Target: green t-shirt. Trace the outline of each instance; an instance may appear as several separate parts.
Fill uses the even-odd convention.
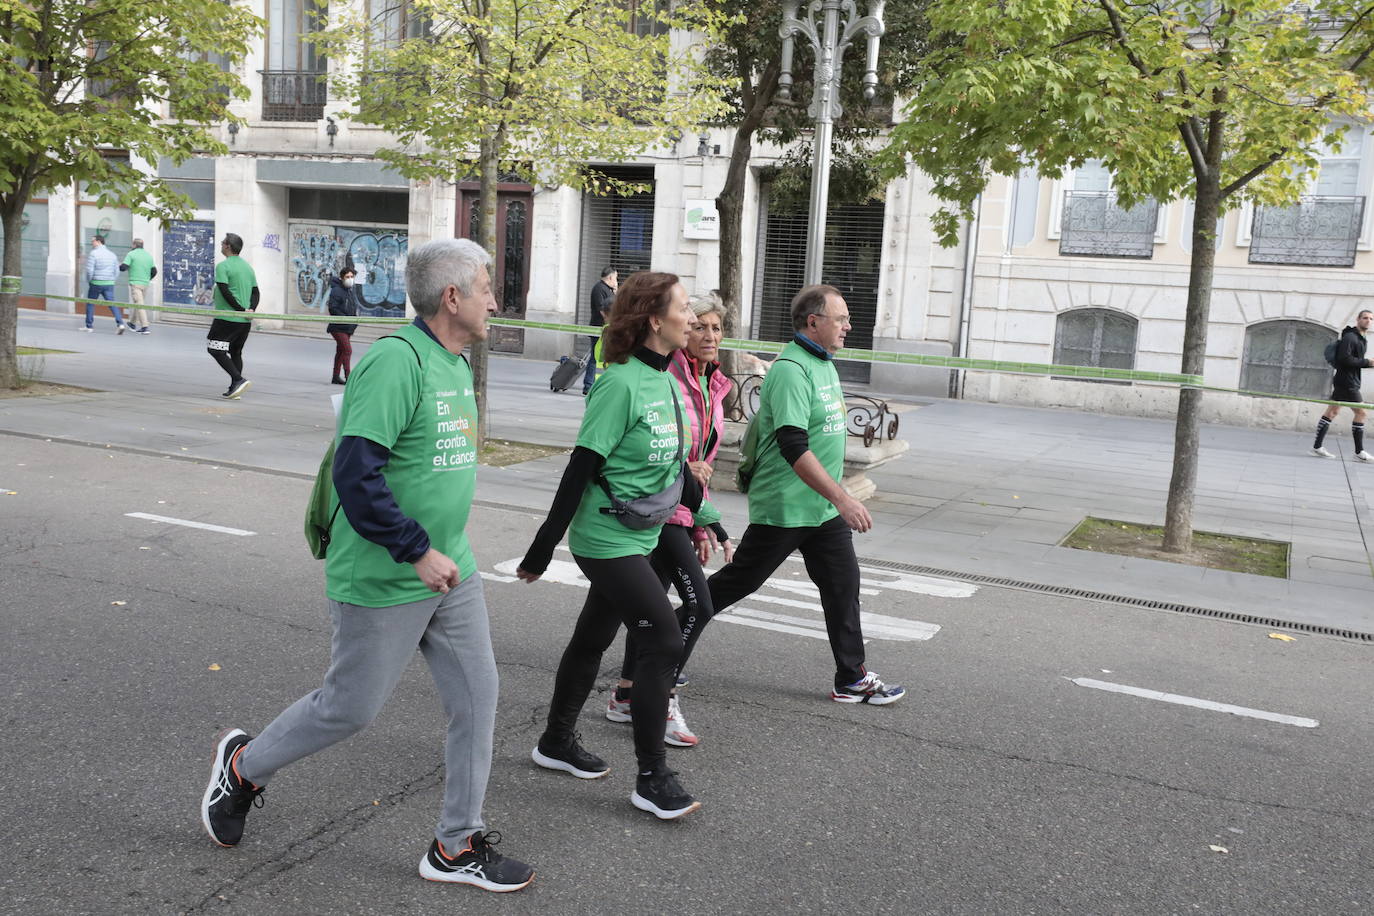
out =
[[[390,449],[390,459],[381,472],[401,511],[426,529],[432,547],[453,559],[463,580],[475,573],[476,567],[465,530],[475,489],[477,412],[470,367],[462,357],[449,352],[413,324],[394,332],[412,343],[424,366],[417,365],[416,354],[402,342],[381,340],[373,344],[349,376],[338,424],[338,436],[362,436]],[[335,520],[326,561],[326,593],[333,600],[370,607],[385,607],[422,600],[433,596],[409,563],[394,561],[386,549],[359,536],[341,511]]]
[[[842,480],[846,433],[846,413],[837,372],[832,361],[817,357],[795,341],[788,344],[769,369],[760,393],[758,462],[748,492],[750,523],[792,528],[817,526],[839,515],[837,508],[803,481],[783,458],[774,433],[781,426],[795,426],[807,431],[809,448],[826,471],[837,481]]]
[[[656,370],[632,356],[624,363],[611,364],[591,388],[576,444],[606,457],[601,471],[617,498],[627,500],[662,491],[676,479],[690,444],[690,433],[679,426],[673,400],[678,394],[678,383],[668,372]],[[574,555],[598,560],[635,555],[649,555],[658,543],[660,527],[633,531],[614,517],[600,512],[610,501],[598,482],[588,483],[570,527],[569,548]]]
[[[126,256],[122,263],[128,266],[128,281],[131,285],[146,286],[151,282],[154,263],[152,255],[143,248],[133,248]]]
[[[215,308],[229,312],[229,314],[215,316],[223,320],[244,322],[251,321],[251,313],[237,311],[224,298],[216,285],[222,282],[227,285],[242,308],[246,310],[250,307],[252,289],[257,286],[255,273],[251,267],[242,257],[235,255],[227,258],[216,265],[214,272],[215,287],[213,300]]]

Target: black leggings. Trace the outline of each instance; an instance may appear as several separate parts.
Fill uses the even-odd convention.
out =
[[[679,525],[669,524],[663,526],[657,547],[650,556],[650,560],[664,590],[672,582],[682,602],[677,610],[677,617],[685,646],[695,641],[695,636],[699,629],[712,615],[710,594],[705,575],[691,539],[691,529]],[[634,681],[635,661],[638,649],[635,629],[629,629],[625,643],[625,655],[621,671],[621,679]],[[680,664],[673,673],[674,681],[682,668]]]
[[[231,385],[236,384],[242,379],[242,350],[252,327],[250,322],[232,322],[219,319],[214,319],[207,338],[207,351],[230,377]]]
[[[579,714],[594,685],[603,655],[623,624],[636,635],[637,655],[635,666],[639,676],[635,686],[633,732],[640,773],[663,769],[667,762],[664,747],[669,687],[681,658],[683,643],[677,617],[647,556],[638,555],[607,559],[592,559],[573,556],[592,586],[559,665],[545,733],[552,743],[561,744],[573,736]]]

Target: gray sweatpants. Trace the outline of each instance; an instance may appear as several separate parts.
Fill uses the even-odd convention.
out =
[[[359,732],[377,716],[418,646],[423,653],[447,714],[444,805],[435,835],[447,850],[460,849],[469,835],[484,828],[482,809],[490,769],[498,689],[498,675],[491,646],[487,613],[480,576],[474,574],[443,596],[391,607],[374,608],[329,601],[333,625],[331,662],[322,686],[292,704],[246,746],[237,762],[239,775],[257,785],[265,785],[279,769]]]

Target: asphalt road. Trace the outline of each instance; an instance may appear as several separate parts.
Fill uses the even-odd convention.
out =
[[[620,653],[613,647],[581,726],[584,743],[611,761],[611,776],[588,783],[538,769],[528,758],[542,725],[555,667],[584,593],[570,574],[530,585],[504,580],[540,521],[528,510],[479,505],[470,528],[486,583],[502,689],[487,821],[505,836],[500,848],[536,865],[535,885],[508,897],[423,882],[414,872],[437,817],[442,773],[442,713],[418,656],[378,721],[360,736],[280,773],[250,818],[242,846],[223,850],[205,838],[197,812],[215,732],[232,724],[255,732],[288,703],[317,685],[329,658],[321,565],[308,557],[299,528],[310,483],[295,476],[238,470],[0,434],[0,688],[0,912],[29,914],[216,913],[286,914],[519,913],[1358,913],[1374,905],[1374,793],[1368,646],[1320,637],[1274,640],[1264,628],[1108,604],[914,578],[874,568],[865,575],[870,668],[911,688],[905,701],[885,708],[842,706],[826,699],[832,661],[798,563],[787,563],[774,584],[708,629],[692,664],[683,708],[702,745],[669,756],[704,808],[681,822],[661,823],[631,807],[633,759],[629,730],[600,716]],[[1100,689],[1082,679],[1244,707],[1245,715]],[[248,533],[196,528],[128,513],[213,525]]]

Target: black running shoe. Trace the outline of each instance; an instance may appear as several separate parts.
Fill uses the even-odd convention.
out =
[[[433,841],[426,855],[419,863],[419,874],[427,880],[443,882],[469,884],[497,893],[517,891],[529,885],[534,878],[534,869],[527,864],[500,854],[493,848],[501,841],[501,835],[494,831],[483,833],[479,831],[469,837],[466,848],[451,857],[437,839]]]
[[[209,783],[202,799],[202,821],[210,837],[219,845],[229,847],[237,845],[241,839],[247,814],[251,807],[263,805],[260,799],[263,789],[243,780],[238,776],[234,764],[236,756],[251,738],[240,729],[230,729],[219,735],[210,773]]]
[[[585,750],[580,744],[578,735],[574,735],[566,744],[560,746],[549,742],[546,737],[542,737],[531,755],[535,763],[545,768],[564,771],[583,779],[595,779],[605,776],[609,771],[609,766],[602,758]]]
[[[242,393],[251,386],[252,382],[245,378],[232,385],[226,393],[225,397],[231,399],[237,399],[241,397]]]
[[[701,803],[693,799],[676,779],[676,772],[669,770],[664,770],[646,775],[642,774],[637,777],[636,790],[630,797],[632,804],[638,809],[652,813],[659,818],[666,820],[679,818],[695,811],[701,807]]]

